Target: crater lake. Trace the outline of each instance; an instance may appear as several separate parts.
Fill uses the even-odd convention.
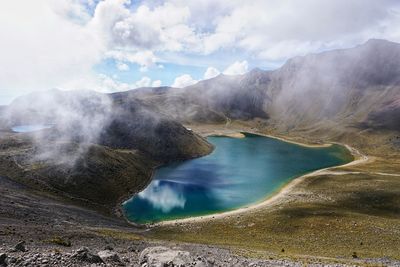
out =
[[[128,220],[139,224],[206,215],[228,211],[248,206],[263,201],[275,193],[286,184],[295,178],[319,169],[345,164],[353,160],[353,156],[348,149],[341,145],[333,144],[327,147],[309,147],[287,142],[273,138],[246,133],[244,138],[237,138],[217,136],[211,136],[206,139],[216,147],[210,155],[194,159],[169,164],[156,169],[151,182],[143,191],[137,194],[123,204],[124,213]]]

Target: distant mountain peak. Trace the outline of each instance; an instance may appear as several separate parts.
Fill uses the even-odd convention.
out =
[[[394,43],[390,41],[383,39],[373,38],[368,40],[364,43],[367,44],[377,44],[390,43]]]
[[[264,73],[265,71],[257,67],[253,68],[253,69],[248,72],[250,73]]]
[[[394,42],[383,39],[369,39],[368,41],[363,44],[358,46],[358,47],[362,47],[373,48],[373,49],[378,48],[386,49],[392,47],[399,47],[400,45],[399,43]]]

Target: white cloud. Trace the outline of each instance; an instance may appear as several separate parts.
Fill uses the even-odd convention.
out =
[[[248,70],[248,63],[245,59],[244,61],[237,61],[235,62],[231,65],[226,68],[223,73],[227,75],[238,75],[246,73]]]
[[[192,27],[187,22],[191,14],[189,8],[184,5],[176,5],[170,2],[155,6],[151,8],[144,4],[140,4],[136,9],[131,9],[126,5],[127,1],[121,0],[106,0],[98,4],[95,10],[94,16],[90,23],[91,28],[98,32],[106,42],[108,47],[120,52],[133,54],[145,51],[153,53],[155,52],[172,51],[193,50],[200,42],[198,35]],[[138,62],[138,64],[149,67],[149,65]]]
[[[139,69],[140,72],[146,72],[150,69],[146,66],[141,66]]]
[[[121,62],[137,63],[143,71],[155,66],[158,59],[154,54],[160,51],[179,51],[197,43],[195,32],[185,23],[191,14],[188,8],[167,3],[152,9],[142,6],[137,9],[131,9],[125,5],[126,0],[107,0],[99,2],[96,7],[93,3],[94,12],[93,16],[88,12],[84,1],[78,0],[42,0],[32,1],[15,0],[3,2],[0,12],[0,37],[1,41],[0,58],[0,90],[6,90],[11,91],[16,95],[34,90],[41,90],[75,84],[79,88],[83,87],[77,82],[85,80],[87,84],[114,84],[92,72],[92,68],[106,58],[111,58]],[[126,70],[126,65],[119,64],[120,69]]]
[[[151,79],[149,77],[145,76],[143,77],[138,81],[135,83],[135,87],[139,88],[140,87],[149,87],[151,83]]]
[[[77,90],[75,89],[84,90],[93,90],[105,93],[120,91],[124,91],[132,89],[136,87],[135,83],[131,84],[126,83],[118,81],[118,77],[113,75],[112,77],[104,74],[91,73],[89,74],[83,74],[62,84],[56,87],[62,90]]]
[[[382,38],[394,37],[389,30],[399,28],[400,3],[392,0],[377,1],[369,0],[348,0],[326,1],[311,0],[297,1],[281,0],[283,1],[267,0],[259,1],[236,1],[230,12],[218,18],[213,32],[204,38],[204,53],[211,53],[223,49],[241,49],[254,56],[266,60],[282,60],[294,55],[299,55],[320,50],[352,46],[365,41],[370,38],[378,36]],[[393,31],[400,33],[398,29]]]
[[[256,64],[279,64],[287,58],[312,52],[353,46],[363,42],[370,38],[382,38],[400,42],[400,2],[393,0],[339,0],[331,1],[309,0],[296,1],[286,0],[256,0],[252,1],[230,0],[211,0],[197,1],[193,0],[139,1],[133,5],[129,5],[130,0],[106,0],[102,1],[84,0],[37,0],[33,1],[13,0],[3,2],[0,11],[0,90],[7,91],[7,95],[72,85],[79,89],[88,84],[97,90],[103,90],[106,85],[115,88],[124,88],[136,85],[110,81],[91,70],[105,59],[112,59],[121,63],[120,67],[124,71],[126,65],[138,64],[140,71],[150,73],[155,68],[165,65],[184,63],[205,66],[213,65],[223,69],[220,62],[233,61],[238,57],[248,60],[234,63],[223,72],[227,74],[239,74],[247,71],[247,61]],[[176,85],[182,86],[197,82],[188,75],[183,77],[177,77]],[[210,70],[204,77],[211,77],[217,73]]]
[[[34,90],[41,90],[53,88],[78,77],[83,73],[89,73],[94,65],[100,61],[102,56],[102,47],[97,40],[96,36],[81,24],[61,16],[66,13],[58,9],[57,13],[54,9],[59,5],[65,5],[64,1],[53,0],[50,6],[48,1],[41,0],[35,1],[28,1],[17,0],[3,2],[0,11],[0,37],[1,41],[0,58],[0,90],[6,90],[16,95]],[[62,10],[68,9],[62,6]]]
[[[160,80],[157,80],[153,81],[151,86],[154,87],[160,87],[162,83],[162,81]]]
[[[181,88],[192,85],[198,82],[198,81],[194,79],[188,74],[184,74],[184,75],[179,76],[175,78],[174,83],[171,85],[172,87]]]
[[[221,72],[217,69],[213,67],[208,67],[205,73],[204,72],[204,77],[202,78],[206,79],[210,79],[215,77],[219,75],[220,73]]]
[[[128,62],[133,63],[140,65],[143,70],[147,70],[147,68],[152,67],[157,61],[157,59],[153,52],[149,50],[145,50],[136,52],[127,51],[115,50],[111,50],[107,52],[106,51],[105,55],[107,58],[111,58],[116,60]]]
[[[84,89],[85,90],[94,90],[105,93],[124,91],[138,88],[143,87],[147,87],[156,85],[162,81],[157,80],[152,82],[150,78],[146,76],[142,77],[141,79],[131,83],[122,82],[118,80],[118,77],[112,76],[113,77],[103,74],[99,74],[93,73],[90,75],[83,75],[77,78],[59,86],[58,88],[64,90]]]
[[[121,62],[117,62],[116,65],[117,69],[121,71],[127,71],[131,68],[128,67],[130,66],[126,64]]]
[[[111,92],[124,91],[132,89],[136,87],[137,86],[133,86],[127,83],[119,82],[117,80],[110,77],[106,75],[99,75],[100,81],[100,83],[97,88],[101,88],[100,90],[103,92]]]

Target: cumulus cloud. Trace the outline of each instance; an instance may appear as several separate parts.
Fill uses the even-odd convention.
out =
[[[146,77],[143,77],[138,81],[135,83],[135,87],[149,87],[151,83],[151,79],[149,77],[145,76]]]
[[[116,65],[117,69],[121,71],[127,71],[129,70],[129,66],[126,64],[121,62],[117,62]]]
[[[223,73],[227,75],[238,75],[246,73],[248,70],[248,63],[245,59],[244,61],[237,61],[232,64],[225,69]]]
[[[162,81],[160,80],[157,80],[153,81],[151,86],[154,87],[160,87],[162,83]]]
[[[0,90],[18,93],[25,93],[29,91],[52,88],[69,81],[84,73],[89,73],[94,65],[101,61],[102,54],[102,46],[97,40],[95,35],[75,20],[63,17],[68,13],[67,11],[53,10],[58,6],[64,5],[63,1],[52,1],[50,6],[49,1],[40,0],[36,1],[28,1],[17,0],[13,1],[4,1],[0,10],[0,37],[1,41],[0,58]],[[69,9],[67,7],[59,7],[63,10]]]
[[[79,79],[72,80],[68,83],[62,84],[57,88],[64,90],[73,90],[78,88],[82,90],[93,90],[95,87],[97,92],[108,93],[114,92],[123,91],[134,89],[141,87],[145,87],[154,86],[162,82],[159,80],[152,81],[149,77],[145,76],[138,80],[131,83],[123,82],[118,80],[118,77],[114,76],[110,76],[105,74],[93,74],[88,76],[83,76]]]
[[[384,38],[389,36],[389,25],[398,25],[400,3],[392,0],[386,0],[378,2],[371,0],[362,1],[356,0],[320,1],[316,0],[294,1],[285,0],[281,1],[265,0],[248,2],[236,1],[229,13],[219,17],[213,32],[204,38],[204,53],[211,53],[219,50],[232,48],[241,49],[257,57],[261,57],[266,60],[281,60],[291,56],[327,49],[348,46],[363,42],[372,37],[379,37]],[[285,48],[286,53],[282,52]]]
[[[198,82],[198,81],[194,79],[188,74],[184,74],[184,75],[179,76],[175,78],[174,83],[171,85],[172,87],[181,88],[192,85]]]
[[[203,78],[206,79],[210,79],[215,77],[219,75],[220,73],[221,72],[217,69],[213,67],[208,67],[205,73],[204,74]]]
[[[135,52],[130,51],[114,50],[110,50],[105,53],[105,57],[117,60],[126,62],[135,63],[139,65],[143,68],[148,68],[154,66],[154,65],[157,61],[158,60],[152,51],[148,50],[139,51]]]
[[[239,57],[245,59],[253,65],[278,65],[290,57],[331,49],[349,47],[362,43],[371,38],[381,38],[400,42],[400,2],[393,0],[345,0],[325,1],[313,0],[293,1],[259,0],[251,1],[229,0],[172,0],[160,1],[146,0],[138,1],[132,6],[128,0],[85,1],[81,0],[40,0],[32,1],[14,0],[4,2],[0,11],[0,37],[2,41],[0,52],[0,90],[19,93],[35,90],[40,90],[74,84],[79,85],[78,81],[86,80],[92,83],[113,83],[93,72],[93,67],[105,60],[114,60],[121,63],[121,70],[127,69],[123,64],[137,64],[142,72],[151,72],[153,68],[171,63],[180,64],[184,56],[187,64],[210,65],[221,67],[220,62],[233,61]],[[248,70],[243,61],[223,71],[228,74],[239,74]],[[193,84],[195,80],[186,76],[177,80]],[[216,72],[211,70],[205,77],[212,77]]]

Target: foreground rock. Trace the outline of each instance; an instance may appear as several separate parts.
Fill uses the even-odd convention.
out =
[[[304,260],[285,259],[273,258],[270,254],[269,259],[253,259],[240,256],[234,254],[230,251],[222,248],[191,244],[184,245],[177,247],[165,242],[155,244],[148,241],[126,242],[115,242],[114,250],[101,250],[104,246],[104,239],[97,239],[95,238],[90,241],[96,246],[92,247],[82,247],[76,250],[72,250],[68,248],[59,246],[52,247],[30,246],[30,250],[26,252],[17,252],[3,253],[5,248],[0,246],[0,267],[25,266],[86,266],[90,267],[105,266],[129,266],[152,267],[193,266],[202,267],[217,266],[226,267],[237,266],[268,267],[277,266],[281,267],[304,266]],[[341,263],[337,260],[333,263],[310,258],[306,260],[307,266],[318,267],[327,266],[338,267],[367,265],[370,266],[400,266],[400,262],[384,258],[362,261],[356,260],[348,264]],[[133,251],[129,250],[134,247]]]
[[[7,254],[3,253],[1,253],[0,256],[0,266],[6,266],[7,264],[6,265]]]
[[[191,256],[189,252],[180,250],[170,249],[166,247],[149,247],[142,251],[140,255],[140,266],[153,266],[157,267],[168,266],[184,266],[190,263],[194,263],[194,259]]]
[[[14,251],[19,251],[23,252],[27,251],[27,250],[25,246],[25,241],[23,241],[19,242],[14,248]]]
[[[114,265],[124,265],[121,260],[119,256],[116,252],[108,250],[106,250],[98,252],[98,256],[106,263],[108,263]]]
[[[99,255],[95,254],[92,252],[86,247],[81,247],[83,248],[78,249],[74,255],[71,257],[76,258],[82,261],[92,263],[102,263],[103,261],[101,257]]]

